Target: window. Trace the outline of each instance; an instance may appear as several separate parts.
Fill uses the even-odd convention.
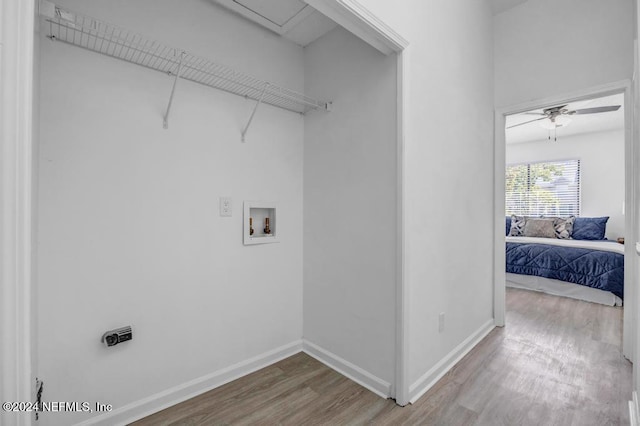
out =
[[[572,160],[511,165],[506,167],[506,215],[541,216],[560,216],[564,217],[572,215],[578,216],[580,212],[580,160],[574,159]]]

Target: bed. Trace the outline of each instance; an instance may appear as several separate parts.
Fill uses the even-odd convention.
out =
[[[520,235],[506,235],[506,286],[545,292],[551,294],[569,297],[612,306],[622,306],[624,294],[624,246],[614,241],[598,238],[584,239],[537,237],[526,236]],[[509,233],[518,234],[518,230]],[[601,235],[604,239],[604,230]]]

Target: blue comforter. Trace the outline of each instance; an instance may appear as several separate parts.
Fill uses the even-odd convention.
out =
[[[582,248],[568,247],[529,243],[518,243],[506,242],[506,272],[519,274],[532,275],[566,281],[591,287],[611,292],[622,299],[623,295],[624,273],[624,256],[618,253]]]

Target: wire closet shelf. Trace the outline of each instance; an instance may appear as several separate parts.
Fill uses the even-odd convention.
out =
[[[226,66],[176,48],[168,46],[144,36],[105,22],[67,10],[48,2],[42,2],[49,4],[48,8],[41,8],[41,14],[48,24],[48,37],[53,40],[62,42],[168,74],[177,77],[244,97],[297,113],[304,114],[312,110],[326,109],[328,104],[311,98],[305,95],[234,70]]]

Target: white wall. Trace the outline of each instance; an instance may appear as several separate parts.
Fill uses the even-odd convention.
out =
[[[533,142],[507,144],[506,155],[506,164],[573,159],[580,159],[581,177],[581,216],[594,217],[609,216],[606,235],[608,239],[615,239],[624,235],[625,219],[622,211],[625,192],[624,129],[613,131],[599,132],[558,138],[556,142],[550,142],[546,139]]]
[[[305,48],[305,94],[333,100],[333,111],[328,114],[310,114],[305,117],[304,185],[304,339],[357,366],[391,385],[394,379],[396,254],[396,55],[385,56],[345,30],[339,27]]]
[[[454,349],[492,322],[493,292],[492,274],[493,256],[493,47],[492,17],[489,5],[483,1],[441,0],[404,2],[402,7],[382,0],[360,0],[364,5],[408,40],[406,80],[407,85],[405,151],[405,256],[405,279],[409,301],[409,382],[414,396],[428,385],[434,371],[451,361]],[[445,331],[438,333],[438,313],[445,313]]]
[[[265,105],[259,109],[244,145],[239,136],[255,102],[181,80],[175,96],[168,130],[162,129],[162,118],[173,80],[164,74],[45,39],[41,43],[39,242],[39,375],[45,380],[45,401],[98,401],[119,407],[298,340],[302,335],[302,211],[303,117]],[[303,90],[303,49],[205,1],[65,1],[60,2],[73,8],[299,91]],[[242,246],[242,200],[276,201],[280,244]],[[132,324],[134,340],[107,350],[99,340],[104,330]],[[65,425],[84,419],[83,415],[44,413],[43,424]],[[218,196],[232,196],[234,210],[231,219],[218,216]]]
[[[633,67],[633,0],[530,0],[495,17],[494,24],[495,56],[495,87],[496,105],[502,107],[571,92],[603,84],[631,78]]]

